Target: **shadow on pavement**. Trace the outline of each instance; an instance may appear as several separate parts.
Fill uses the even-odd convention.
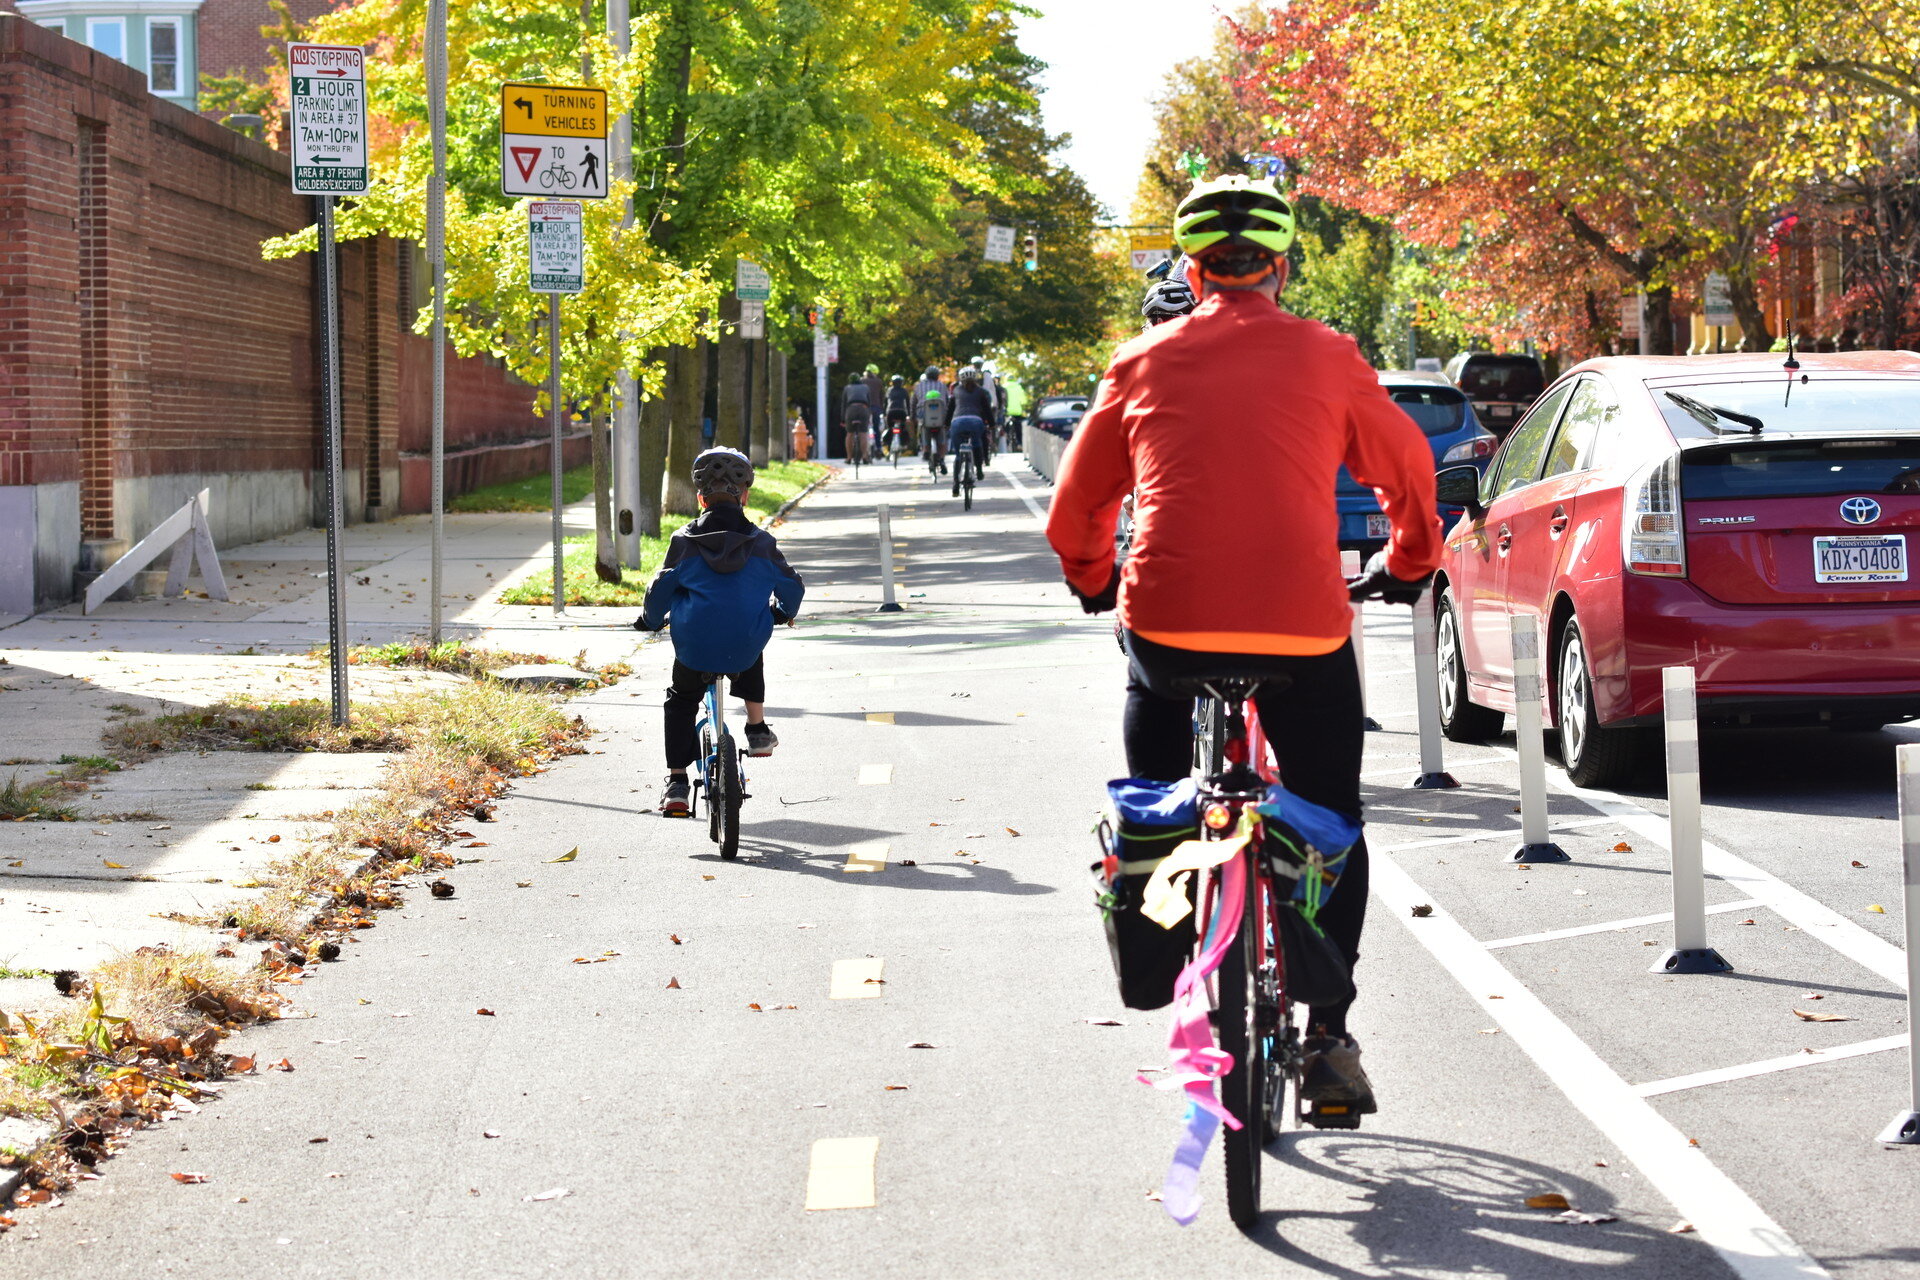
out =
[[[1601,1185],[1531,1161],[1461,1145],[1387,1135],[1358,1139],[1341,1135],[1301,1133],[1284,1136],[1268,1153],[1279,1165],[1365,1188],[1351,1211],[1299,1213],[1278,1209],[1265,1213],[1248,1238],[1314,1275],[1360,1279],[1381,1274],[1496,1275],[1511,1280],[1558,1280],[1577,1271],[1604,1270],[1645,1280],[1654,1277],[1694,1280],[1731,1274],[1696,1235],[1683,1235],[1629,1221],[1574,1223],[1560,1220],[1551,1212],[1524,1208],[1527,1197],[1557,1190],[1583,1214],[1608,1214],[1617,1209],[1615,1196]],[[1370,1265],[1365,1272],[1318,1257],[1286,1237],[1286,1225],[1310,1219],[1347,1231],[1342,1243],[1362,1249]],[[1266,1202],[1284,1205],[1288,1171],[1268,1165]]]

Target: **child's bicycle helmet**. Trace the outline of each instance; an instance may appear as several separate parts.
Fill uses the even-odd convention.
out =
[[[704,496],[728,495],[736,498],[753,483],[755,473],[749,458],[737,450],[727,447],[715,447],[702,452],[693,463],[692,476],[697,492]]]

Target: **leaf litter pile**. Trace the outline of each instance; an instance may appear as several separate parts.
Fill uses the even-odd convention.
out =
[[[136,756],[171,749],[330,750],[402,749],[378,793],[331,816],[331,827],[292,848],[261,877],[267,894],[190,922],[215,927],[223,935],[211,952],[178,952],[149,946],[57,984],[74,1007],[40,1019],[0,1011],[0,1114],[44,1118],[56,1123],[54,1135],[32,1152],[0,1151],[0,1173],[27,1166],[10,1204],[0,1206],[0,1234],[17,1225],[10,1208],[59,1203],[57,1192],[84,1178],[135,1129],[192,1114],[230,1078],[262,1069],[251,1056],[224,1053],[220,1042],[241,1027],[282,1017],[290,1002],[286,988],[301,985],[317,965],[337,959],[355,932],[377,926],[377,912],[402,905],[405,878],[458,865],[447,844],[486,848],[467,824],[493,821],[493,805],[514,779],[540,773],[558,756],[582,753],[585,723],[562,710],[564,694],[530,693],[489,682],[356,710],[352,729],[326,733],[322,706],[232,704],[143,720],[122,729],[141,739],[127,744]],[[220,964],[264,943],[258,962],[243,970]],[[209,1175],[185,1169],[168,1175],[183,1187],[204,1184]],[[456,886],[440,878],[427,887],[433,898],[453,898]],[[291,1073],[296,1064],[284,1057],[263,1069]],[[281,742],[313,725],[314,742]],[[216,743],[201,740],[216,731],[235,740]],[[577,848],[549,861],[566,863],[578,856]],[[529,1199],[565,1196],[560,1188]]]

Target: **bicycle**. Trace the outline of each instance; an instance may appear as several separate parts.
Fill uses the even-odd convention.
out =
[[[958,494],[964,493],[963,510],[971,510],[975,485],[975,468],[972,444],[963,442],[953,454],[954,476],[953,493]]]
[[[858,477],[862,463],[867,461],[869,434],[865,429],[848,431],[847,455],[855,477]]]
[[[575,185],[578,178],[559,159],[555,159],[549,167],[540,171],[540,185],[545,190],[553,190],[556,180],[562,189],[571,190]]]
[[[901,427],[896,423],[890,428],[887,452],[890,456],[892,465],[897,469],[901,456],[906,451]]]
[[[688,817],[696,816],[702,797],[707,805],[710,839],[720,846],[721,859],[732,860],[738,856],[740,808],[745,797],[740,761],[745,754],[727,728],[718,675],[702,673],[706,688],[696,725],[700,746]]]

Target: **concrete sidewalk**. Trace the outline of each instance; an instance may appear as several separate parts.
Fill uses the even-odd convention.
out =
[[[0,1009],[35,1011],[60,1001],[49,978],[11,975],[85,968],[143,945],[205,950],[217,945],[211,932],[180,921],[260,892],[256,882],[268,863],[295,851],[314,826],[378,786],[390,756],[200,752],[165,755],[103,775],[60,801],[79,811],[76,821],[0,821]],[[77,759],[106,757],[102,734],[137,717],[238,699],[327,699],[328,668],[308,654],[328,639],[324,531],[317,529],[220,551],[232,599],[219,603],[200,596],[110,602],[89,616],[76,605],[0,628],[0,781],[37,782]],[[645,639],[630,629],[633,608],[578,608],[557,619],[550,608],[501,604],[505,587],[551,564],[550,516],[540,513],[445,516],[444,637],[569,660],[582,651],[594,666],[627,659]],[[432,521],[423,517],[349,528],[343,539],[348,641],[357,644],[423,637],[428,631]],[[465,683],[464,678],[432,671],[350,667],[350,699],[356,704]],[[592,532],[591,502],[565,510],[566,533]]]

